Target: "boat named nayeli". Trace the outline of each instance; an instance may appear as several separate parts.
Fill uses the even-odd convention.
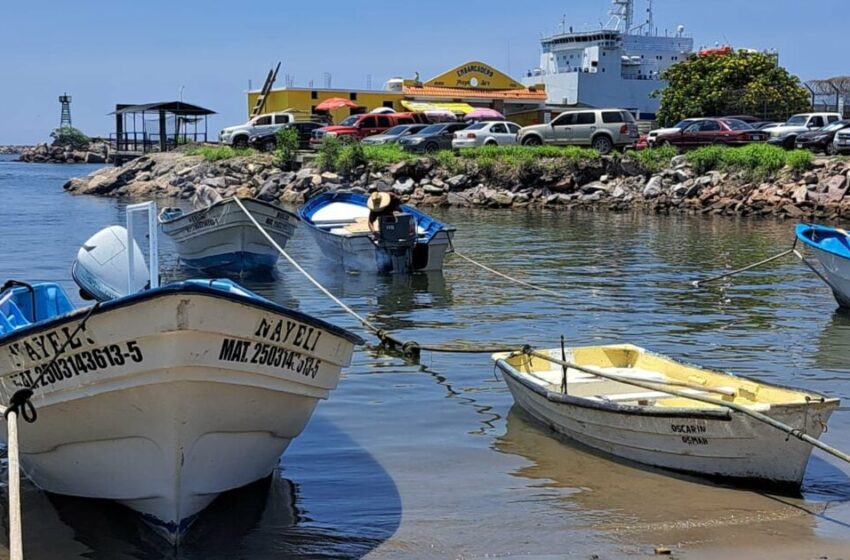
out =
[[[193,280],[157,287],[158,272],[151,267],[150,289],[139,291],[130,277],[130,292],[88,307],[76,308],[59,284],[15,282],[0,293],[0,400],[6,404],[19,390],[32,389],[31,401],[39,413],[36,422],[19,424],[21,463],[26,474],[39,488],[58,494],[115,500],[135,510],[170,541],[178,543],[201,511],[223,492],[244,486],[271,474],[290,442],[302,432],[319,400],[326,399],[338,383],[341,368],[349,365],[354,346],[363,342],[358,336],[305,313],[282,307],[228,280]],[[126,263],[127,230],[118,235],[114,228],[88,242],[83,257],[93,253]],[[81,285],[84,293],[94,295],[118,291],[117,278]],[[87,259],[75,268],[84,281],[97,276],[97,258]]]
[[[325,256],[342,264],[346,271],[389,273],[403,273],[421,271],[442,271],[445,254],[449,248],[456,229],[408,205],[400,205],[397,211],[378,216],[370,223],[370,206],[389,204],[390,195],[386,193],[374,193],[370,197],[357,193],[322,193],[309,200],[299,211],[299,215]]]
[[[839,400],[813,392],[782,387],[755,380],[683,364],[632,345],[596,346],[497,354],[493,356],[518,406],[535,419],[567,437],[600,451],[647,465],[750,484],[795,490],[800,487],[812,449],[810,445],[748,415],[717,404],[709,404],[686,397],[701,396],[741,406],[790,426],[816,439],[825,430],[830,416],[839,407]],[[651,390],[612,378],[650,385],[658,389]],[[587,368],[612,377],[605,378],[586,372]],[[559,366],[558,361],[572,364],[576,367]]]

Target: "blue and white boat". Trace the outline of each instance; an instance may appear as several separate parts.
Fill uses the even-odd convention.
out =
[[[309,200],[299,211],[299,216],[306,225],[325,256],[342,264],[346,271],[388,273],[401,273],[442,270],[445,254],[449,249],[456,229],[410,206],[402,205],[401,212],[391,217],[381,218],[377,234],[369,230],[368,222],[367,196],[359,193],[323,193]]]
[[[58,494],[115,500],[133,509],[170,541],[178,544],[193,521],[220,493],[247,485],[271,474],[290,442],[302,432],[319,400],[327,398],[338,382],[341,368],[349,365],[354,346],[362,342],[358,336],[319,319],[276,304],[227,280],[192,280],[156,287],[157,272],[153,273],[149,289],[129,288],[130,293],[87,307],[76,307],[58,283],[9,283],[0,290],[0,398],[5,405],[18,390],[31,389],[38,416],[34,423],[19,423],[21,463],[26,474],[39,488]],[[83,284],[85,293],[98,293],[99,288]],[[83,278],[96,277],[96,270],[89,270]],[[111,260],[125,258],[118,249]],[[93,259],[81,266],[95,268]]]
[[[795,231],[797,239],[805,244],[817,258],[823,270],[822,278],[827,282],[840,306],[844,308],[850,308],[850,233],[842,229],[820,225],[798,224]]]
[[[188,268],[216,273],[233,274],[267,273],[274,268],[280,254],[268,240],[253,224],[231,197],[220,200],[206,207],[190,212],[185,212],[179,208],[164,208],[159,219],[163,232],[174,240],[181,263]],[[282,249],[294,233],[299,219],[294,214],[275,205],[255,199],[240,199],[242,203]]]

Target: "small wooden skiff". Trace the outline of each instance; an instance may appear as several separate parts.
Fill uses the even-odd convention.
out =
[[[632,345],[614,345],[567,348],[562,361],[610,375],[658,386],[656,391],[597,376],[522,352],[494,354],[493,358],[502,372],[516,403],[532,417],[571,439],[606,453],[648,465],[713,477],[736,479],[740,483],[774,486],[789,489],[799,488],[812,450],[811,446],[739,411],[669,394],[665,390],[707,397],[743,406],[798,429],[814,438],[820,436],[840,400],[815,393],[792,389],[683,364]],[[537,351],[561,361],[562,349]]]

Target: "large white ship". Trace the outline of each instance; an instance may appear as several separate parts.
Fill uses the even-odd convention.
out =
[[[666,83],[659,78],[663,71],[693,52],[693,39],[684,35],[684,27],[680,25],[674,33],[659,35],[653,21],[652,2],[648,0],[647,17],[643,23],[634,24],[634,0],[614,0],[608,24],[598,29],[589,31],[574,31],[564,20],[558,33],[541,38],[542,51],[540,66],[530,72],[523,80],[525,85],[545,84],[548,104],[605,107],[617,107],[629,110],[641,118],[652,119],[659,108],[659,100],[649,96],[653,91],[663,87]]]

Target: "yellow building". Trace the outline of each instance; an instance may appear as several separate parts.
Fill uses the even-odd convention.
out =
[[[461,65],[425,82],[414,79],[390,79],[385,90],[361,90],[290,88],[273,89],[266,98],[264,113],[290,110],[308,118],[322,101],[333,98],[342,98],[355,103],[358,107],[337,109],[330,112],[336,124],[349,115],[368,112],[379,107],[390,107],[397,111],[422,111],[438,108],[446,108],[458,114],[468,113],[478,107],[488,107],[503,113],[508,119],[523,125],[541,123],[546,100],[546,92],[539,86],[527,87],[495,68],[479,61],[473,61]],[[260,92],[248,91],[247,104],[249,115]]]

